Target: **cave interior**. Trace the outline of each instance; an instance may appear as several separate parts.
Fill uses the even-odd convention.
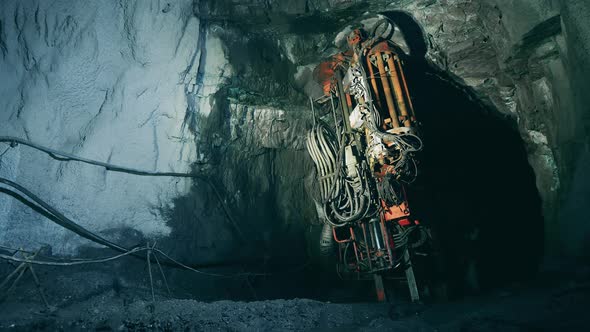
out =
[[[84,4],[75,1],[5,0],[0,7],[0,330],[264,330],[543,331],[588,329],[584,310],[590,303],[590,213],[585,208],[590,202],[590,99],[586,81],[590,74],[590,5],[584,0],[387,1],[327,0],[287,1],[231,0],[107,1]],[[346,48],[346,37],[354,28],[370,26],[378,18],[388,18],[396,27],[391,41],[401,47],[405,74],[424,147],[418,156],[418,175],[407,191],[412,213],[433,235],[425,254],[415,256],[414,267],[421,299],[412,303],[405,280],[385,279],[386,301],[377,301],[373,279],[347,280],[335,269],[337,257],[321,255],[320,240],[323,225],[313,193],[317,180],[314,164],[306,150],[306,133],[317,121],[332,121],[329,102],[317,103],[323,92],[313,73],[318,64]]]

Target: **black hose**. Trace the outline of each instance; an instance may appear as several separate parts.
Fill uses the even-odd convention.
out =
[[[333,227],[330,225],[325,223],[323,226],[320,238],[320,255],[325,256],[330,256],[332,255],[334,250]]]
[[[207,177],[201,174],[191,173],[167,172],[156,172],[120,166],[77,156],[40,145],[17,137],[9,136],[0,136],[0,142],[8,142],[12,145],[16,143],[25,145],[46,153],[53,158],[60,161],[77,161],[97,166],[103,167],[107,170],[115,172],[119,172],[142,176],[173,177],[193,178],[201,180],[208,184],[213,191],[216,197],[220,203],[225,216],[243,244],[245,241],[245,236],[232,216],[230,211],[223,199],[216,185]],[[206,164],[204,163],[196,163],[199,164]]]
[[[38,207],[33,209],[39,213],[39,205],[45,211],[40,213],[42,214],[59,225],[89,240],[120,252],[128,252],[129,249],[122,247],[91,232],[76,223],[65,216],[31,192],[17,183],[2,177],[0,177],[0,182],[16,189],[24,194],[38,205]],[[33,208],[32,203],[18,193],[9,189],[3,188],[0,187],[0,191],[5,193],[10,192],[10,195],[22,201],[28,201],[27,205]]]
[[[10,136],[0,136],[0,142],[8,142],[12,144],[16,143],[25,145],[36,149],[45,152],[53,158],[62,161],[77,161],[103,167],[109,171],[120,172],[143,176],[156,176],[175,177],[206,178],[202,175],[193,173],[167,172],[157,172],[132,168],[112,164],[94,160],[77,156],[40,145],[36,143],[16,137]],[[197,164],[207,164],[203,162],[197,162]]]
[[[116,251],[126,253],[131,250],[103,238],[81,226],[72,220],[68,218],[34,194],[20,185],[6,178],[0,177],[0,182],[8,186],[12,187],[21,192],[21,193],[9,188],[0,187],[0,193],[4,193],[15,198],[55,223],[69,230],[82,237]],[[230,260],[219,262],[209,262],[189,265],[190,267],[197,268],[203,268],[235,266],[241,265],[246,261],[235,258],[235,260]],[[171,267],[178,267],[177,263],[167,259],[161,264]],[[130,255],[137,258],[145,259],[144,255],[135,252]]]
[[[391,21],[387,18],[383,18],[378,21],[373,27],[371,32],[372,38],[381,38],[387,40],[388,40],[393,36],[394,32],[395,31],[394,26]],[[379,36],[376,36],[377,31],[383,24],[387,24],[388,25],[383,32],[381,32]],[[389,27],[391,27],[391,31],[386,35],[384,35],[385,31],[386,33]]]

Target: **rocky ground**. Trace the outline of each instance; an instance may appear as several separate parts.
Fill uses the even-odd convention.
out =
[[[514,286],[477,296],[449,302],[417,305],[401,302],[391,302],[386,304],[368,303],[334,303],[303,299],[275,300],[248,302],[223,301],[203,302],[187,299],[169,299],[157,290],[155,307],[151,303],[149,289],[116,285],[111,287],[77,288],[83,281],[72,280],[70,294],[76,294],[76,300],[68,296],[61,299],[49,290],[50,303],[60,303],[51,311],[47,311],[35,295],[35,290],[32,284],[23,288],[0,305],[0,331],[74,331],[81,330],[112,331],[191,330],[202,331],[315,331],[345,330],[362,331],[384,330],[397,331],[586,331],[590,324],[585,311],[590,305],[590,286],[589,269],[573,273],[545,273],[537,280],[524,286]]]

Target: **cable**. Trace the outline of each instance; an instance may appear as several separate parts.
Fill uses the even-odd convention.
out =
[[[366,178],[359,175],[365,171],[361,165],[356,166],[355,176],[351,178],[346,174],[345,169],[342,165],[344,158],[345,136],[341,135],[337,153],[333,136],[323,124],[317,124],[308,133],[306,142],[308,151],[316,167],[320,188],[321,201],[324,205],[324,210],[326,217],[324,221],[333,227],[343,227],[349,222],[361,219],[367,214],[370,207],[370,195],[368,191],[369,185]]]
[[[126,256],[133,255],[139,252],[148,251],[160,254],[171,262],[180,267],[193,272],[208,276],[226,278],[256,276],[270,276],[282,273],[251,273],[251,272],[231,274],[222,274],[205,272],[201,270],[186,265],[176,260],[161,250],[154,247],[145,247],[135,248],[124,253],[104,258],[90,259],[78,259],[50,261],[44,260],[21,258],[0,253],[0,258],[7,260],[16,262],[50,266],[74,266],[79,265],[104,263],[118,259]],[[31,253],[33,252],[0,245],[0,248],[26,253]],[[285,273],[291,273],[302,269],[309,265],[309,261],[295,269],[284,272]],[[154,260],[159,263],[157,256],[154,254]],[[53,258],[40,256],[46,259],[53,259]]]
[[[26,254],[32,255],[34,254],[36,258],[42,258],[45,260],[50,260],[56,262],[82,261],[92,260],[93,259],[77,258],[71,258],[67,259],[59,258],[48,256],[43,255],[37,252],[29,251],[31,250],[26,250],[19,248],[19,249],[2,245],[0,245],[0,249],[7,251],[11,251],[15,253],[20,252]]]
[[[193,178],[201,180],[208,184],[213,191],[216,197],[220,203],[225,216],[235,231],[242,242],[245,242],[245,236],[232,216],[219,191],[216,186],[211,180],[202,174],[170,172],[156,172],[131,168],[112,164],[85,158],[46,147],[17,137],[9,136],[0,136],[0,142],[9,142],[12,146],[16,143],[22,144],[46,153],[53,158],[60,161],[77,161],[97,166],[104,167],[107,171],[119,172],[142,176],[174,177]],[[199,164],[207,164],[205,163],[196,163]]]
[[[383,18],[376,22],[372,29],[372,34],[373,38],[380,38],[384,40],[390,40],[393,35],[395,31],[395,29],[391,21],[387,18]],[[376,36],[376,33],[379,27],[380,27],[385,24],[387,24],[387,25],[383,31],[384,32],[381,32],[379,36]],[[391,30],[389,32],[386,36],[385,34],[388,30],[389,29]]]
[[[57,224],[75,233],[80,236],[114,250],[124,253],[128,252],[131,250],[103,238],[91,232],[65,216],[25,188],[7,179],[0,177],[0,182],[17,189],[20,193],[9,188],[0,187],[0,191],[14,197],[28,206]],[[238,262],[227,262],[215,263],[199,264],[200,267],[209,267],[235,265]],[[163,264],[170,266],[170,262],[164,261]],[[134,252],[133,256],[138,257]]]
[[[244,273],[240,273],[232,275],[225,275],[221,274],[204,272],[202,271],[186,265],[174,259],[162,251],[154,248],[153,251],[156,252],[160,254],[175,264],[185,269],[201,274],[210,276],[226,278],[240,276],[264,275],[268,275],[266,274]]]
[[[11,146],[8,146],[0,155],[0,161],[1,159],[8,151],[9,149],[10,151]]]
[[[68,218],[31,192],[25,188],[14,182],[0,176],[0,182],[16,189],[22,193],[35,203],[33,205],[25,203],[36,211],[39,212],[51,220],[63,227],[85,238],[120,252],[128,252],[129,250],[103,238],[89,231]],[[18,192],[5,188],[0,187],[0,192],[7,193],[21,201],[31,203],[31,202]]]
[[[88,264],[93,264],[104,263],[143,251],[152,251],[160,254],[175,264],[185,269],[201,274],[209,276],[230,278],[233,277],[259,275],[264,275],[266,274],[241,273],[230,275],[226,275],[206,272],[190,267],[175,260],[161,250],[151,247],[142,247],[140,248],[136,248],[114,256],[104,258],[90,259],[82,259],[67,261],[45,261],[18,257],[0,254],[0,258],[7,260],[16,262],[50,266],[72,266]],[[154,257],[157,261],[157,258],[154,254]],[[26,251],[18,250],[24,252]]]
[[[192,173],[168,172],[157,172],[138,169],[122,166],[112,164],[103,162],[81,157],[68,153],[60,151],[47,147],[38,144],[33,142],[16,137],[10,136],[0,136],[0,142],[5,142],[22,144],[46,153],[55,159],[62,161],[77,161],[97,166],[101,166],[110,171],[121,172],[144,176],[182,177],[197,178],[202,178],[203,175]],[[197,162],[197,164],[208,164],[205,162]]]
[[[37,260],[34,260],[26,258],[21,258],[4,254],[0,254],[0,258],[16,262],[36,264],[37,265],[62,266],[71,266],[87,264],[103,263],[114,260],[143,251],[150,250],[151,248],[144,247],[142,248],[136,248],[127,252],[116,255],[111,257],[94,259],[77,260],[66,262],[53,262]]]
[[[163,264],[170,266],[172,264],[200,274],[218,277],[255,276],[267,276],[273,274],[263,273],[243,273],[231,275],[225,275],[205,272],[179,262],[157,248],[137,248],[129,250],[117,244],[107,240],[89,231],[71,220],[37,196],[19,184],[6,178],[0,177],[0,182],[18,190],[0,187],[0,192],[12,196],[59,225],[87,239],[122,253],[108,258],[98,259],[78,259],[67,262],[61,260],[52,262],[33,260],[27,260],[16,257],[0,254],[0,258],[22,262],[24,261],[35,264],[61,266],[65,266],[96,263],[102,263],[130,255],[137,257],[137,252],[148,250],[156,251],[169,260]],[[223,201],[219,192],[210,180],[201,175],[186,173],[163,173],[143,171],[114,165],[78,157],[42,146],[14,137],[0,136],[0,142],[17,142],[45,152],[55,159],[68,161],[73,160],[104,167],[108,170],[138,175],[157,176],[190,177],[202,179],[210,184],[221,204],[228,218],[233,221],[226,206]],[[223,266],[231,265],[231,261],[219,263],[199,264],[204,267]],[[0,248],[16,250],[27,252],[23,250],[0,246]],[[237,225],[233,222],[239,234],[243,236]],[[301,267],[306,268],[308,262]]]
[[[334,143],[330,134],[324,125],[318,124],[308,132],[306,143],[307,149],[315,165],[318,172],[320,187],[320,192],[321,202],[324,203],[332,197],[332,189],[337,177],[336,163],[336,153]]]
[[[100,237],[92,233],[65,217],[67,223],[65,223],[56,216],[46,211],[44,215],[61,226],[73,231],[77,234],[98,243],[105,245],[105,246],[118,251],[122,251],[122,254],[110,258],[100,259],[78,259],[67,261],[54,259],[56,258],[45,257],[55,261],[49,262],[38,261],[40,264],[61,266],[76,265],[88,263],[99,263],[126,256],[131,255],[137,258],[143,259],[145,257],[136,255],[138,252],[148,250],[145,247],[132,249],[126,249]],[[217,277],[261,276],[268,276],[274,274],[264,273],[244,273],[229,275],[224,275],[205,272],[180,262],[174,259],[159,249],[151,248],[155,252],[162,254],[168,260],[162,262],[163,265],[180,267],[205,275]],[[32,208],[33,203],[27,200],[24,196],[10,189],[0,187],[0,192],[5,192],[20,200]],[[229,266],[238,264],[239,262],[226,261],[228,262],[200,264],[197,266],[204,267]],[[26,253],[32,253],[32,252],[0,245],[0,248],[12,251],[20,251]],[[88,237],[76,231],[83,230],[92,236]],[[9,256],[0,254],[0,258],[12,260]],[[31,193],[31,199],[37,199],[41,203],[45,203]],[[11,181],[4,179],[0,177],[0,182],[11,183]],[[75,230],[65,226],[70,223],[73,224]],[[29,193],[26,189],[19,186],[25,194]],[[98,242],[96,239],[102,239],[106,243]],[[37,206],[34,209],[38,212],[41,207]],[[302,269],[309,264],[307,263],[302,266]],[[274,273],[275,275],[280,273]]]
[[[413,182],[417,175],[417,168],[412,154],[421,151],[423,148],[423,143],[419,136],[411,133],[399,134],[393,134],[381,131],[377,126],[372,112],[368,112],[369,119],[365,123],[371,134],[379,138],[393,143],[399,153],[399,157],[392,163],[396,174],[400,177],[399,180],[408,183]],[[414,165],[414,174],[411,173],[408,162]]]

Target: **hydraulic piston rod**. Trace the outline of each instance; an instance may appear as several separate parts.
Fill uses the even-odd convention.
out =
[[[377,66],[379,70],[379,74],[383,88],[387,104],[388,109],[394,128],[400,127],[399,119],[396,113],[394,102],[392,95],[391,90],[386,73],[385,67],[383,61],[381,52],[376,52],[375,54]]]
[[[389,76],[395,93],[395,97],[398,108],[401,114],[402,119],[404,127],[410,127],[411,125],[410,118],[407,109],[406,104],[402,90],[399,77],[397,71],[397,69],[394,63],[393,55],[389,53],[389,54],[386,53],[389,72]]]

